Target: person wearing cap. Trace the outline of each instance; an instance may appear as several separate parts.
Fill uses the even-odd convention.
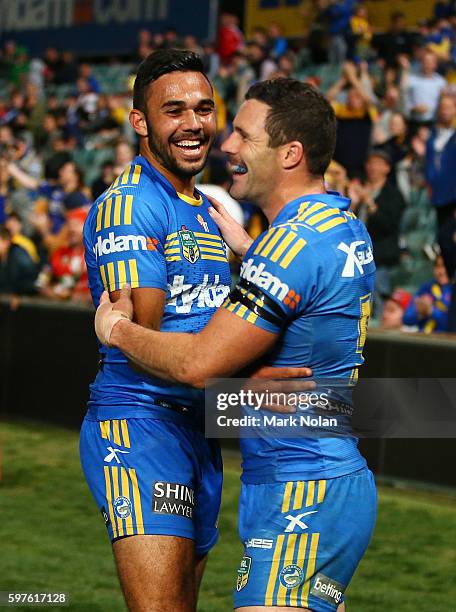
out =
[[[403,321],[406,326],[417,326],[419,330],[425,333],[442,332],[448,331],[448,312],[451,300],[451,295],[452,287],[449,281],[448,274],[444,262],[443,257],[439,255],[435,261],[433,271],[433,279],[420,287],[415,296],[408,304],[404,314]]]
[[[412,294],[405,290],[398,287],[393,293],[384,299],[384,305],[381,320],[381,328],[387,330],[400,330],[403,328],[404,320],[403,322],[404,312],[412,300]]]
[[[391,295],[391,283],[390,279],[391,269],[399,263],[400,250],[399,245],[399,232],[401,219],[405,204],[403,197],[397,187],[387,179],[392,166],[391,158],[385,149],[379,147],[371,150],[366,163],[366,181],[364,185],[359,182],[352,182],[349,194],[352,200],[352,207],[365,222],[373,243],[374,255],[377,267],[376,287],[374,301],[374,309],[380,314],[382,306],[382,295]]]

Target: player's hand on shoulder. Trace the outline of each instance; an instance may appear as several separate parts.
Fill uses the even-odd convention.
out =
[[[105,345],[110,346],[110,339],[112,331],[116,323],[122,319],[132,320],[133,316],[133,304],[131,298],[131,291],[130,286],[126,285],[121,289],[119,298],[114,304],[110,299],[108,291],[104,291],[100,299],[95,318],[95,328],[96,334],[100,342]]]
[[[209,210],[209,213],[218,226],[220,230],[224,240],[229,247],[238,257],[243,258],[253,241],[242,225],[234,220],[222,204],[212,197],[207,196],[212,206]]]

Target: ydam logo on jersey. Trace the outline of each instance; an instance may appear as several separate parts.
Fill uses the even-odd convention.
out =
[[[301,299],[300,295],[283,282],[277,277],[265,270],[266,266],[263,262],[258,265],[253,264],[254,259],[250,258],[247,262],[243,263],[241,267],[241,277],[256,285],[257,287],[262,288],[269,292],[272,296],[276,297],[291,309],[294,309]]]
[[[372,248],[365,243],[367,242],[363,241],[357,241],[351,242],[349,246],[345,242],[340,242],[337,248],[347,255],[347,257],[345,265],[342,272],[342,277],[355,277],[355,267],[361,275],[364,274],[364,266],[372,262],[374,258],[373,255]],[[365,245],[365,247],[361,249],[361,245]]]
[[[209,275],[205,274],[203,278],[203,283],[196,285],[189,283],[185,283],[184,275],[175,275],[172,284],[168,284],[169,297],[167,303],[168,306],[174,306],[177,313],[190,313],[194,302],[198,308],[210,307],[215,308],[220,307],[230,292],[230,286],[221,284],[219,275],[215,275],[213,283],[209,281]]]
[[[108,255],[113,253],[129,251],[156,251],[157,249],[158,240],[154,238],[140,235],[127,235],[115,236],[114,232],[110,232],[107,239],[103,239],[99,235],[95,245],[93,248],[94,253],[97,258],[103,255]]]

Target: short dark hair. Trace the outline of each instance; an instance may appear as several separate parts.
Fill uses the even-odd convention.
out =
[[[166,74],[176,71],[185,72],[200,72],[207,78],[200,56],[193,52],[182,49],[160,49],[153,52],[144,59],[139,66],[134,85],[133,100],[133,107],[145,113],[146,107],[146,90],[149,84]]]
[[[307,166],[310,173],[315,176],[322,176],[326,170],[332,158],[335,149],[337,125],[335,114],[328,100],[312,85],[288,78],[278,78],[257,83],[250,87],[246,95],[246,100],[254,99],[267,104],[270,108],[266,118],[265,129],[269,136],[269,146],[274,148],[295,140],[303,145]]]

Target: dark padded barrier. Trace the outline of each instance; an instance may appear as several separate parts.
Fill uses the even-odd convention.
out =
[[[17,310],[12,310],[3,299],[0,303],[0,369],[1,375],[0,398],[0,412],[8,416],[21,416],[75,428],[79,427],[85,413],[89,384],[96,375],[98,357],[96,339],[93,329],[93,310],[82,306],[23,300]]]
[[[93,330],[93,310],[82,306],[23,300],[17,310],[11,310],[8,299],[0,298],[0,414],[10,418],[25,417],[75,428],[79,427],[85,412],[89,384],[96,375],[98,356],[95,336]],[[453,377],[456,369],[456,337],[435,335],[430,337],[414,334],[383,333],[371,330],[365,349],[366,364],[361,371],[363,377]],[[456,439],[367,439],[360,441],[360,448],[374,471],[379,474],[452,486],[456,486]]]

